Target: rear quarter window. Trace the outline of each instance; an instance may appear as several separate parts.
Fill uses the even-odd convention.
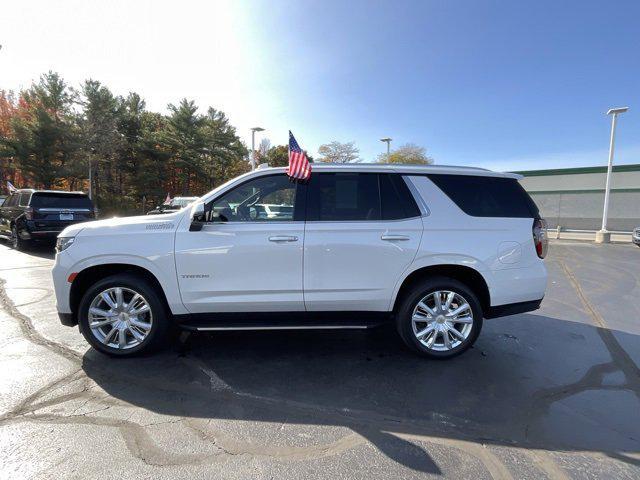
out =
[[[37,192],[32,195],[31,202],[31,206],[35,208],[88,209],[92,209],[93,207],[91,200],[85,195],[57,193],[39,193]]]
[[[540,215],[537,206],[517,180],[512,178],[475,176],[467,175],[456,175],[436,174],[427,176],[441,190],[462,210],[468,215],[478,217],[536,218]]]

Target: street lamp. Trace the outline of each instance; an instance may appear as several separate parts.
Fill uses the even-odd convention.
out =
[[[610,139],[610,143],[606,181],[602,225],[601,230],[596,233],[596,243],[610,243],[610,233],[607,229],[608,212],[610,195],[610,188],[614,150],[615,134],[616,124],[618,115],[627,111],[629,107],[611,108],[607,113],[607,115],[612,115],[612,122]]]
[[[259,127],[253,127],[252,129],[251,127],[252,137],[252,147],[250,160],[251,164],[251,168],[253,171],[256,167],[255,154],[255,133],[258,132],[264,131],[266,129]]]
[[[389,155],[390,151],[390,144],[392,140],[393,139],[389,137],[385,137],[380,139],[381,142],[385,142],[387,145],[387,155]]]

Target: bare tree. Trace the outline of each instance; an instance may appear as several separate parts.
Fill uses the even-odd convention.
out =
[[[330,143],[321,145],[318,150],[318,152],[321,158],[317,160],[321,162],[338,163],[345,163],[356,162],[360,160],[359,155],[359,149],[356,147],[354,142],[343,143],[336,141]]]
[[[263,138],[260,142],[257,149],[257,155],[259,159],[263,159],[267,154],[271,147],[271,143],[269,139],[267,138]]]

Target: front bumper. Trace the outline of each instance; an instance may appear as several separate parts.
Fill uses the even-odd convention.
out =
[[[72,327],[77,325],[78,323],[76,318],[74,314],[72,313],[64,313],[58,312],[58,317],[59,315],[60,322],[62,325]]]
[[[68,282],[68,278],[74,263],[67,251],[63,251],[56,254],[55,264],[52,270],[52,275],[56,301],[56,308],[60,316],[61,315],[71,315],[72,311],[70,307],[70,297],[71,283]],[[66,325],[61,316],[61,322]]]
[[[639,231],[637,235],[635,232],[632,235],[632,242],[637,245],[640,245],[640,233]]]

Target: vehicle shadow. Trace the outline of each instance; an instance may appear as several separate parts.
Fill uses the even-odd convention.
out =
[[[19,252],[33,257],[43,258],[51,260],[55,259],[55,243],[47,242],[42,242],[38,243],[32,244]],[[0,245],[4,245],[7,249],[12,249],[9,239],[0,236]]]
[[[28,249],[22,250],[22,253],[35,257],[48,259],[52,261],[55,257],[55,245],[48,243],[44,243],[40,244],[29,245]]]
[[[83,358],[83,368],[87,375],[112,396],[156,413],[198,419],[239,420],[297,425],[323,425],[347,427],[369,441],[391,459],[414,470],[440,474],[438,465],[411,435],[426,438],[428,442],[467,441],[540,450],[598,451],[640,467],[640,462],[626,453],[640,451],[640,378],[637,366],[606,342],[619,341],[627,347],[640,348],[640,337],[541,315],[526,314],[485,322],[485,329],[475,347],[459,357],[446,361],[424,360],[406,351],[390,328],[369,332],[334,331],[248,332],[193,335],[162,354],[134,359],[111,359],[90,349]]]

